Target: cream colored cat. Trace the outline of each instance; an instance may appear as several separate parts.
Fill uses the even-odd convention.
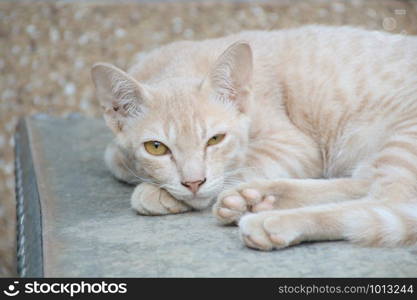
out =
[[[135,189],[131,199],[132,207],[141,214],[154,215],[177,213],[208,207],[215,198],[213,213],[222,223],[237,223],[246,246],[264,250],[286,247],[303,241],[345,239],[370,245],[384,246],[413,245],[417,244],[417,38],[368,31],[347,27],[308,26],[303,28],[269,32],[249,31],[217,39],[177,42],[140,55],[138,63],[127,73],[109,64],[100,63],[93,66],[92,73],[98,97],[103,105],[106,122],[116,135],[116,141],[106,149],[106,163],[117,178],[130,182],[142,181]]]

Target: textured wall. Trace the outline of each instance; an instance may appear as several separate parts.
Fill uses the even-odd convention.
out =
[[[140,1],[131,1],[126,3],[107,1],[62,2],[48,1],[4,1],[0,3],[0,276],[13,273],[14,225],[13,132],[19,116],[42,112],[63,116],[75,111],[92,116],[99,116],[99,109],[94,97],[89,71],[91,65],[97,61],[109,61],[122,68],[126,67],[135,53],[178,39],[197,39],[215,37],[245,29],[278,29],[313,23],[340,25],[355,25],[367,28],[407,34],[417,34],[417,1],[354,0],[350,1],[287,1],[258,2],[257,3],[200,1],[192,2],[144,3]]]

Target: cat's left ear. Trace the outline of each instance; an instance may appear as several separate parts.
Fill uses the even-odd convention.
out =
[[[129,119],[133,118],[141,113],[143,104],[145,103],[145,99],[149,97],[146,86],[138,82],[128,74],[114,66],[106,63],[97,63],[92,68],[92,77],[96,90],[96,94],[100,102],[104,112],[104,117],[108,126],[117,134],[122,131]]]
[[[223,53],[217,60],[211,70],[208,80],[217,97],[223,100],[235,102],[235,103],[240,110],[244,110],[244,103],[249,94],[251,87],[252,71],[253,67],[251,46],[246,42],[240,41],[233,44],[223,52]]]

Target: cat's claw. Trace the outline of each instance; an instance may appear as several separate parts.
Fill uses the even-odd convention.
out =
[[[284,248],[299,242],[300,232],[295,223],[294,222],[293,216],[280,215],[280,213],[276,211],[272,212],[263,212],[252,214],[248,214],[242,217],[239,222],[240,234],[242,240],[248,247],[260,250],[267,251]]]
[[[147,183],[142,183],[136,187],[132,195],[131,200],[131,204],[132,208],[140,214],[145,215],[159,215],[176,214],[185,212],[191,210],[191,208],[182,202],[177,200],[171,196],[168,192],[154,185]]]
[[[231,224],[235,223],[247,212],[257,212],[274,209],[274,204],[277,198],[273,195],[262,194],[259,190],[251,187],[247,185],[243,185],[239,188],[226,191],[220,194],[213,208],[213,212],[219,221],[225,224]]]

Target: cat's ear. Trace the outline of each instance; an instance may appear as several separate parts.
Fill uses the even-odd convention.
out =
[[[226,49],[217,60],[211,70],[209,77],[210,86],[221,99],[225,99],[231,101],[235,101],[238,107],[242,110],[243,100],[247,97],[251,87],[252,69],[253,69],[252,62],[252,53],[250,45],[246,42],[240,41],[233,44]]]
[[[96,91],[96,95],[104,111],[104,117],[108,126],[116,133],[121,132],[128,119],[139,115],[141,111],[141,106],[143,103],[147,93],[145,87],[139,83],[129,75],[111,64],[103,63],[97,63],[92,68],[91,72]]]

